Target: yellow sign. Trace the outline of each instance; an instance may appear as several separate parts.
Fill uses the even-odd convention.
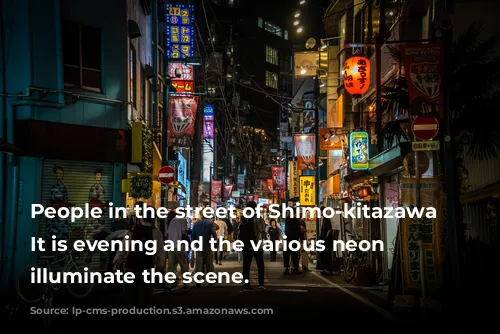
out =
[[[299,178],[300,194],[299,198],[300,200],[300,205],[303,206],[314,206],[316,205],[315,188],[315,176],[300,176]]]
[[[290,161],[288,164],[289,172],[288,170],[289,179],[288,183],[289,187],[289,198],[299,197],[299,192],[298,171],[298,166],[297,161]]]
[[[421,285],[420,256],[420,251],[418,241],[419,231],[422,238],[426,280],[428,289],[435,289],[440,287],[442,282],[441,247],[441,240],[443,233],[443,223],[442,204],[444,200],[441,190],[440,180],[436,178],[421,179],[420,184],[420,208],[415,209],[431,207],[436,208],[436,219],[431,219],[425,218],[425,210],[421,219],[417,218],[409,218],[407,213],[400,226],[402,226],[402,242],[405,286],[410,289],[420,289]],[[400,180],[401,202],[402,206],[411,210],[416,206],[416,199],[417,189],[415,179],[405,178]]]

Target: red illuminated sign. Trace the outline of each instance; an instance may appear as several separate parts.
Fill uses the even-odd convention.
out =
[[[193,81],[181,80],[174,80],[176,81],[172,81],[172,85],[175,89],[177,93],[193,93],[194,91],[194,83]]]

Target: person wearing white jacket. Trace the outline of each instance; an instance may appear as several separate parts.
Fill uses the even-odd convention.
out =
[[[223,252],[222,245],[222,241],[227,235],[228,229],[227,224],[223,221],[219,219],[214,222],[218,227],[217,232],[216,230],[217,238],[217,250],[214,254],[215,262],[217,264],[222,265]]]

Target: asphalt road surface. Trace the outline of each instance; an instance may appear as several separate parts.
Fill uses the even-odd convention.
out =
[[[188,330],[194,328],[209,330],[214,329],[240,330],[251,329],[296,329],[300,328],[343,329],[355,333],[363,329],[385,328],[384,332],[411,332],[421,327],[429,329],[449,325],[439,316],[433,318],[433,323],[423,324],[422,318],[412,313],[403,317],[392,312],[388,309],[382,292],[341,283],[340,277],[325,277],[315,272],[306,272],[300,275],[283,276],[283,268],[281,262],[270,262],[266,260],[266,290],[258,290],[256,284],[257,272],[254,264],[252,265],[251,280],[256,289],[251,292],[243,292],[242,287],[233,284],[193,287],[189,290],[179,289],[167,293],[156,288],[151,305],[146,311],[154,315],[140,315],[141,309],[132,309],[126,304],[119,288],[112,291],[109,287],[100,287],[87,298],[82,300],[70,298],[63,290],[54,297],[53,312],[64,312],[68,314],[55,314],[51,316],[50,332],[67,332],[71,330],[92,330],[98,333],[109,330],[124,329],[128,331],[140,325],[145,327],[170,329],[177,328]],[[6,307],[4,326],[17,330],[43,330],[44,316],[32,313],[41,312],[40,305],[22,304],[15,300],[5,301]],[[219,271],[231,272],[241,271],[241,264],[234,260],[215,267]],[[433,324],[438,319],[440,324]]]

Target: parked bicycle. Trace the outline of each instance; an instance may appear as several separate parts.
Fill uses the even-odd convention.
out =
[[[343,270],[342,269],[344,279],[348,284],[353,280],[356,275],[358,271],[362,266],[364,261],[365,253],[358,248],[354,251],[348,251],[347,255],[344,257]],[[347,233],[351,240],[356,240],[358,243],[361,239],[359,237],[349,233]]]
[[[84,268],[89,266],[82,262],[75,262],[71,252],[66,252],[61,258],[56,259],[57,255],[44,255],[39,259],[43,260],[43,265],[34,264],[26,266],[20,273],[16,282],[16,291],[19,298],[25,302],[32,304],[41,302],[44,316],[44,327],[50,327],[51,319],[50,310],[52,306],[55,292],[59,291],[62,284],[56,283],[31,283],[31,277],[32,273],[36,275],[38,269],[47,269],[47,272],[55,272],[59,271],[76,273],[77,272],[84,273]],[[80,299],[89,296],[94,288],[94,283],[67,282],[65,285],[66,289],[71,296]]]

